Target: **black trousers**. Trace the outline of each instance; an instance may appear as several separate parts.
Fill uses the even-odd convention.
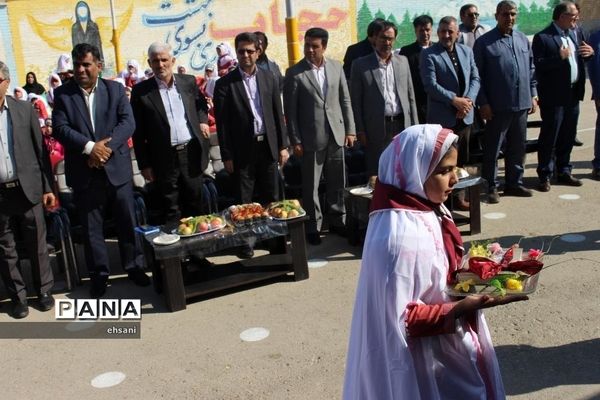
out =
[[[189,160],[187,148],[178,151],[171,147],[172,157],[172,165],[165,169],[164,173],[156,178],[162,197],[167,227],[177,227],[180,217],[197,216],[202,214],[202,195],[203,179],[202,174],[190,174],[190,162],[200,163],[200,160]]]
[[[18,257],[15,238],[15,229],[20,229],[29,255],[35,289],[38,294],[48,292],[54,285],[52,270],[50,265],[46,240],[46,228],[42,203],[31,204],[19,186],[11,189],[0,189],[0,274],[9,295],[14,300],[24,301],[27,296],[25,284],[18,267]]]
[[[107,209],[112,207],[112,213],[116,226],[121,264],[125,271],[143,268],[143,256],[140,248],[136,241],[135,232],[135,215],[132,182],[131,181],[119,186],[112,186],[103,170],[95,170],[88,187],[75,190],[74,199],[84,231],[84,246],[86,262],[91,280],[100,277],[108,277],[110,273],[109,258],[104,236],[104,222]]]
[[[253,141],[252,149],[248,149],[249,153],[249,159],[247,163],[238,166],[234,160],[234,169],[238,184],[239,190],[239,200],[243,203],[248,203],[252,202],[255,194],[261,204],[267,204],[271,202],[279,200],[279,189],[278,160],[273,160],[267,140],[260,141]]]

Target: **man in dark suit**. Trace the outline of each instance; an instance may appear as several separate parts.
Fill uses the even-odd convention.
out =
[[[374,178],[377,174],[380,154],[391,141],[394,136],[410,126],[417,124],[418,119],[415,98],[409,65],[406,57],[393,54],[392,47],[397,35],[397,27],[393,23],[386,21],[377,36],[374,52],[355,61],[352,67],[352,78],[350,82],[350,93],[358,140],[366,147],[366,155],[367,171],[370,181],[374,183]]]
[[[278,180],[278,164],[283,167],[289,156],[288,151],[289,143],[283,118],[279,84],[273,74],[256,66],[259,42],[255,34],[247,32],[236,35],[235,44],[239,64],[238,68],[218,80],[215,87],[214,98],[215,112],[220,150],[225,169],[236,177],[239,189],[239,200],[243,203],[252,202],[255,194],[255,186],[258,186],[257,196],[260,202],[265,204],[279,199]]]
[[[319,28],[311,28],[305,32],[304,43],[304,59],[287,69],[283,94],[288,131],[295,155],[302,158],[302,183],[303,205],[310,219],[306,225],[308,243],[315,245],[322,243],[319,234],[322,225],[323,215],[318,192],[321,175],[325,170],[326,190],[326,199],[329,211],[329,231],[341,233],[345,230],[345,209],[343,191],[346,180],[344,160],[344,146],[352,147],[356,136],[349,92],[341,63],[325,56],[329,35],[326,30]]]
[[[357,59],[370,54],[374,51],[375,42],[377,35],[382,28],[382,25],[385,20],[381,18],[376,18],[367,26],[367,37],[361,41],[347,47],[343,60],[343,68],[347,82],[349,82],[351,78],[351,73],[352,63]]]
[[[399,54],[406,57],[410,66],[411,76],[415,93],[418,116],[418,121],[421,125],[426,123],[427,109],[427,95],[424,90],[420,72],[420,59],[421,51],[431,46],[431,37],[433,20],[430,16],[426,15],[417,16],[413,21],[413,25],[416,38],[415,42],[400,49]]]
[[[43,207],[52,208],[56,203],[51,188],[50,162],[47,153],[43,151],[42,138],[36,113],[28,102],[17,101],[5,95],[10,84],[10,74],[7,65],[0,60],[0,161],[0,237],[0,274],[12,302],[12,317],[23,318],[28,315],[27,293],[24,281],[18,267],[18,257],[13,229],[19,226],[22,231],[32,267],[34,285],[37,292],[41,311],[49,311],[55,304],[50,291],[53,286],[53,276],[48,254]]]
[[[83,228],[86,262],[91,281],[90,296],[97,298],[104,295],[110,273],[108,253],[104,239],[103,226],[106,207],[112,207],[117,226],[121,263],[129,278],[141,287],[149,285],[149,279],[143,271],[143,256],[135,241],[135,218],[132,183],[132,170],[130,152],[127,143],[136,125],[122,84],[98,78],[102,65],[98,48],[84,43],[75,46],[72,52],[74,64],[74,80],[56,89],[53,116],[54,135],[65,148],[65,168],[67,183],[74,190],[74,198]]]
[[[148,62],[155,76],[134,86],[131,101],[136,127],[133,139],[136,157],[142,174],[147,181],[156,181],[163,199],[167,228],[175,228],[182,216],[201,215],[203,177],[202,172],[208,165],[208,139],[209,133],[207,103],[196,84],[193,75],[173,74],[172,70],[175,62],[170,45],[161,43],[153,43],[148,50]]]
[[[574,2],[566,1],[558,4],[553,11],[553,22],[546,28],[534,36],[532,47],[538,85],[539,104],[542,120],[542,124],[538,140],[538,163],[537,172],[539,180],[539,190],[545,192],[550,190],[550,177],[557,172],[556,182],[570,186],[581,186],[582,182],[571,175],[570,157],[574,142],[579,114],[579,102],[584,98],[586,72],[584,61],[592,57],[594,53],[593,48],[586,43],[586,38],[581,35],[574,36],[578,12]]]

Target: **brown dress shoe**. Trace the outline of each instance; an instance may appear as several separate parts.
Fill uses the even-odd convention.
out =
[[[469,211],[470,209],[470,202],[463,199],[456,199],[453,203],[453,208],[460,211]]]
[[[545,180],[545,181],[539,183],[538,187],[538,191],[543,192],[549,192],[551,188],[550,182],[549,180]]]

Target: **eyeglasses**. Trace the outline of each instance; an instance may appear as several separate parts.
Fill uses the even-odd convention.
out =
[[[565,15],[572,19],[575,19],[579,17],[579,13],[564,13],[561,15]]]
[[[481,15],[480,14],[476,12],[474,13],[468,13],[467,16],[469,17],[473,17],[477,18]]]
[[[253,55],[258,50],[244,49],[237,49],[237,53],[241,55],[243,55],[247,53],[249,55]]]

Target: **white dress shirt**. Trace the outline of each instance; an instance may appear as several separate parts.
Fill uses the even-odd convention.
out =
[[[5,97],[4,103],[0,108],[0,182],[9,182],[17,179],[16,172],[16,168],[14,160],[14,142],[12,136],[12,124],[8,109],[8,102]]]
[[[317,66],[309,62],[312,69],[313,74],[318,84],[322,94],[323,98],[326,98],[327,92],[327,79],[325,71],[325,65],[326,61],[324,57],[321,66]]]
[[[177,85],[175,76],[173,76],[173,82],[171,86],[159,79],[155,77],[163,105],[164,106],[170,129],[170,140],[171,146],[174,146],[187,143],[192,137],[187,121],[183,102],[182,98],[177,89]]]
[[[257,68],[252,74],[248,74],[239,67],[245,89],[250,105],[254,119],[254,135],[262,135],[266,133],[264,125],[262,105],[260,97],[260,92],[257,83]]]
[[[564,31],[555,23],[553,24],[561,36],[561,40],[564,47],[569,47],[570,51],[569,60],[571,77],[570,78],[571,84],[575,84],[578,79],[578,66],[576,57],[577,55],[577,47],[570,36]]]
[[[95,133],[95,121],[96,99],[96,93],[98,85],[98,79],[89,94],[85,89],[80,87],[81,92],[82,91],[84,99],[91,122],[92,126],[92,129]],[[88,141],[84,148],[83,153],[88,155],[92,153],[91,152],[95,143],[92,141]]]
[[[377,53],[377,57],[379,62],[379,72],[381,76],[381,80],[384,93],[385,108],[384,113],[385,116],[397,116],[400,112],[400,103],[395,88],[395,80],[392,61],[391,60],[391,56],[388,61],[381,59]]]

